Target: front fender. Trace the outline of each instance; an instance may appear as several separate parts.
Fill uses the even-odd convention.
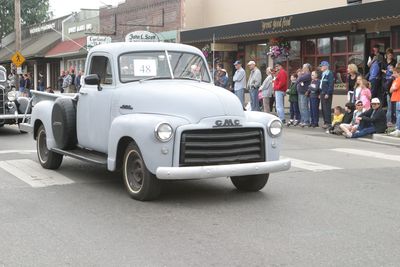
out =
[[[170,124],[174,130],[178,127],[190,123],[185,119],[176,117],[150,114],[129,114],[120,116],[114,119],[111,125],[108,146],[108,170],[113,171],[116,169],[118,148],[118,144],[122,138],[128,137],[134,140],[138,146],[141,152],[147,168],[151,172],[155,175],[157,167],[164,166],[172,166],[174,142],[175,138],[174,137],[167,142],[161,142],[157,140],[154,134],[155,128],[160,122],[166,122]]]
[[[35,106],[34,105],[31,116],[31,124],[34,128],[35,130],[34,135],[33,135],[35,140],[37,138],[36,137],[35,133],[38,126],[41,122],[43,124],[46,132],[47,147],[50,149],[56,147],[54,136],[52,129],[52,111],[54,103],[54,101],[43,101],[36,103]]]

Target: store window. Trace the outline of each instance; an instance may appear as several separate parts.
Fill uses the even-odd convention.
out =
[[[296,71],[302,67],[301,60],[301,42],[299,41],[290,41],[290,46],[291,48],[289,53],[288,62],[288,74],[290,75],[294,73],[296,73]]]
[[[338,37],[333,37],[333,49],[332,53],[346,53],[347,51],[347,36],[340,36]]]
[[[392,47],[394,50],[395,56],[397,60],[397,62],[400,62],[400,27],[394,27],[392,31]]]
[[[321,38],[317,39],[318,41],[317,46],[318,44],[318,54],[321,55],[326,55],[331,53],[331,41],[329,37],[325,38]]]

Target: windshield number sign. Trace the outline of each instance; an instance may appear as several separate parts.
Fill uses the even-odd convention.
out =
[[[157,73],[156,60],[152,59],[138,59],[134,60],[134,75],[137,76],[141,77],[146,76],[157,76]]]

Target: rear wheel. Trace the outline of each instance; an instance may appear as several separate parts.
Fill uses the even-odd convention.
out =
[[[47,142],[46,133],[45,129],[43,125],[41,125],[38,130],[36,139],[37,143],[37,151],[38,159],[42,167],[48,169],[57,169],[59,168],[61,164],[63,159],[63,155],[61,155],[49,150],[47,147]]]
[[[254,192],[261,190],[266,184],[268,180],[269,176],[269,174],[261,174],[257,175],[251,175],[245,176],[231,177],[231,180],[234,185],[237,189],[241,191]]]
[[[131,142],[126,149],[124,156],[123,163],[123,179],[127,190],[130,196],[135,199],[143,201],[150,200],[157,198],[160,193],[161,189],[161,182],[157,179],[155,175],[148,171],[139,149],[135,143]]]

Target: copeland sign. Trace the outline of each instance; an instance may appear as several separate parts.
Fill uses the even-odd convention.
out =
[[[159,40],[159,39],[156,33],[154,33],[146,31],[134,31],[136,32],[132,32],[126,35],[125,40],[127,42],[158,42]]]
[[[88,36],[87,39],[87,48],[88,50],[94,47],[95,46],[100,44],[111,43],[111,37],[103,36]]]

